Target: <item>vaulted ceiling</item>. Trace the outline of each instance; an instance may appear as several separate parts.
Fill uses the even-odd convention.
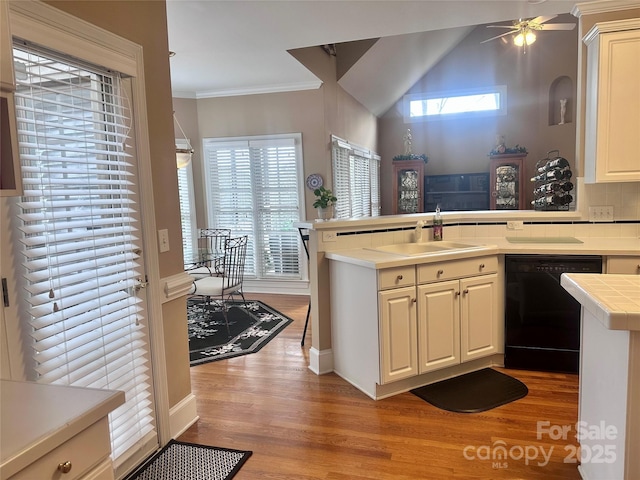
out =
[[[376,115],[383,113],[476,25],[486,23],[570,12],[575,2],[563,0],[476,0],[368,1],[364,0],[304,1],[267,1],[167,0],[169,49],[177,54],[170,60],[173,97],[198,98],[290,91],[318,88],[322,82],[287,51],[300,48],[378,38],[349,69],[340,76],[339,82],[342,87]]]

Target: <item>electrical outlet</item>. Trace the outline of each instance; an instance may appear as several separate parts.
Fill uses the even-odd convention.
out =
[[[168,230],[166,229],[160,229],[162,230],[158,230],[158,234],[159,248],[160,253],[168,252],[169,250],[169,243]]]
[[[614,220],[613,206],[589,206],[589,221],[594,222],[609,222]]]
[[[523,230],[523,221],[508,221],[507,224],[507,230]]]
[[[336,242],[337,238],[336,232],[334,231],[323,231],[322,236],[323,243],[324,242]]]

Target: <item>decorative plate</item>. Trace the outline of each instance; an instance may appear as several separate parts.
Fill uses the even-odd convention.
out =
[[[321,175],[317,174],[310,174],[306,179],[306,185],[309,189],[314,190],[322,186],[323,186],[323,179]]]

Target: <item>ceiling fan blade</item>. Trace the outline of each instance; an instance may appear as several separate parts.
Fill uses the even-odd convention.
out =
[[[497,28],[512,29],[516,30],[520,28],[521,27],[511,25],[513,26],[494,25],[487,25],[487,28]]]
[[[541,26],[542,31],[543,30],[549,31],[556,30],[572,30],[574,29],[576,25],[574,24],[547,24]]]
[[[516,33],[517,32],[513,31],[511,32],[507,32],[503,34],[490,38],[479,43],[486,43],[492,40],[493,40],[509,35]]]
[[[549,16],[539,16],[529,21],[532,23],[541,24],[542,24],[558,16],[556,15],[551,15]]]

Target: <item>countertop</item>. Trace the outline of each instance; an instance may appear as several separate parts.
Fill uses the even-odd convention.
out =
[[[125,402],[125,394],[121,391],[105,390],[4,380],[0,380],[0,466],[3,478],[11,476],[105,416]]]
[[[636,275],[598,274],[585,274],[563,273],[561,277],[561,284],[575,299],[607,328],[613,330],[640,330],[640,276]]]
[[[595,237],[576,237],[583,243],[509,243],[505,237],[480,237],[466,238],[447,238],[446,240],[480,246],[483,248],[468,250],[454,250],[435,253],[430,253],[418,256],[402,256],[373,250],[374,246],[366,248],[356,248],[344,250],[326,251],[325,255],[327,259],[359,265],[368,268],[376,269],[427,263],[494,254],[545,254],[554,255],[558,254],[571,255],[630,255],[640,256],[640,239],[631,237],[623,238]]]

